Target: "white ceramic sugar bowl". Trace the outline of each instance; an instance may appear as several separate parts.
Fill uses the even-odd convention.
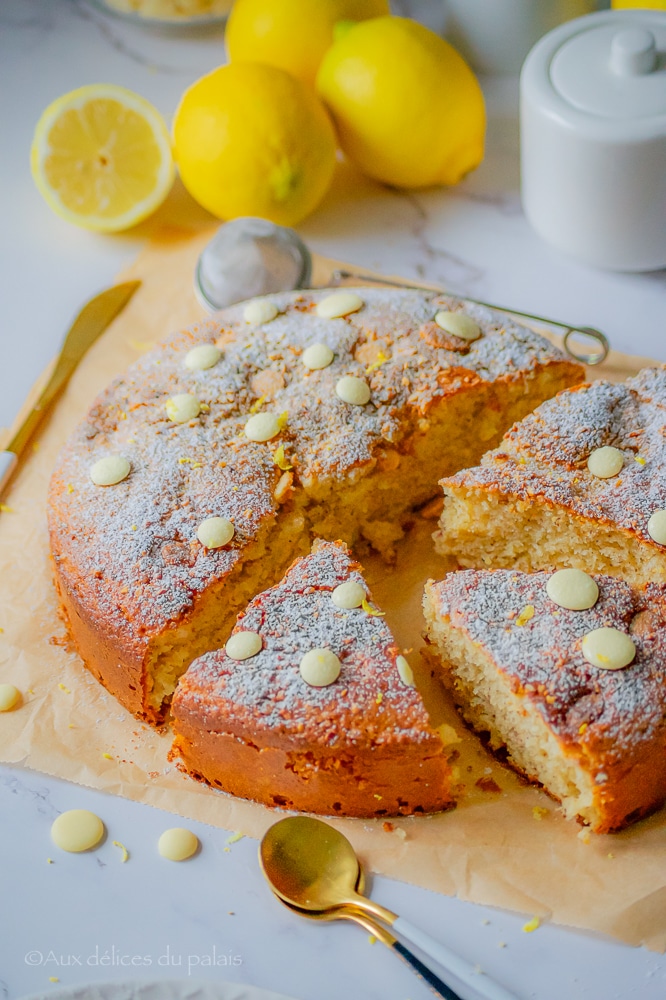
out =
[[[545,240],[582,261],[603,268],[624,271],[652,270],[666,267],[666,12],[632,10],[596,13],[562,25],[543,37],[528,54],[521,75],[521,183],[523,207],[531,225]]]

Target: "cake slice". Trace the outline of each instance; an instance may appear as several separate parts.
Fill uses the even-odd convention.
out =
[[[196,659],[181,680],[173,700],[174,754],[180,756],[189,774],[229,793],[269,805],[323,814],[371,817],[439,811],[454,805],[452,767],[439,735],[431,726],[411,672],[380,612],[374,608],[359,566],[342,543],[317,542],[311,554],[295,561],[279,585],[257,596],[240,615],[227,646]]]
[[[440,553],[455,556],[461,565],[475,567],[514,567],[528,571],[569,566],[619,576],[632,583],[666,582],[666,367],[646,369],[622,385],[596,381],[562,392],[511,428],[497,449],[488,453],[479,464],[442,481],[446,500],[435,545]]]
[[[576,817],[599,834],[619,830],[660,806],[666,798],[666,588],[654,585],[639,589],[613,577],[597,575],[598,601],[586,610],[568,610],[549,597],[551,574],[500,570],[492,571],[464,570],[427,584],[424,602],[428,640],[441,665],[441,677],[467,722],[477,731],[488,733],[492,749],[506,748],[509,763],[560,801],[567,817]],[[617,670],[607,647],[600,655],[587,635],[598,629],[617,629],[600,635],[630,649],[620,662],[633,658],[626,667]]]

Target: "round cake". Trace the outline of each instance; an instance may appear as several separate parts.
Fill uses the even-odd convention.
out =
[[[438,480],[478,461],[513,423],[560,390],[581,381],[583,370],[540,336],[488,310],[433,293],[363,288],[281,294],[240,304],[160,343],[103,392],[62,452],[49,489],[49,525],[56,582],[70,633],[87,667],[131,712],[148,721],[162,722],[180,675],[196,657],[225,645],[236,615],[255,595],[278,582],[294,558],[309,551],[313,536],[372,546],[390,558],[412,509],[438,495]]]

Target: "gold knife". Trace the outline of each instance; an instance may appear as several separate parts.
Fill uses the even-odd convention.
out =
[[[141,281],[131,281],[108,288],[85,304],[70,327],[48,382],[42,391],[37,401],[8,444],[6,451],[0,451],[0,496],[4,490],[15,471],[27,445],[52,404],[63,390],[77,366],[87,351],[125,306],[140,285]]]

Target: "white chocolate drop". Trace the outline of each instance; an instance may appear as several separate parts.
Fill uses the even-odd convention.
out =
[[[339,677],[341,666],[339,658],[328,648],[315,648],[306,653],[300,661],[300,675],[309,686],[321,687],[330,685]]]
[[[354,609],[360,607],[367,595],[364,587],[357,582],[350,580],[339,585],[332,591],[331,598],[334,605],[342,609]]]
[[[648,533],[652,539],[661,545],[666,545],[666,510],[662,509],[658,509],[653,512],[648,521],[647,528]]]
[[[223,517],[210,517],[201,522],[197,530],[197,537],[201,544],[210,549],[215,549],[225,545],[233,538],[235,531],[234,526],[231,521]]]
[[[399,655],[396,660],[396,664],[400,678],[403,684],[410,687],[414,687],[414,675],[411,667],[407,660],[403,655]]]
[[[108,486],[115,485],[126,479],[130,472],[131,468],[129,460],[123,456],[119,455],[111,455],[97,461],[90,469],[90,477],[93,483],[98,486]]]
[[[165,406],[168,418],[173,422],[178,424],[182,424],[197,417],[201,410],[201,406],[200,402],[193,394],[183,393],[174,396],[167,400]]]
[[[158,841],[158,853],[166,859],[177,862],[187,860],[197,852],[199,845],[199,840],[193,832],[184,828],[170,828],[162,833]]]
[[[8,712],[18,706],[22,698],[21,691],[12,684],[2,683],[0,686],[0,712]]]
[[[53,823],[51,827],[51,837],[55,845],[65,851],[72,853],[77,853],[89,850],[98,844],[104,835],[104,825],[102,821],[96,814],[84,809],[74,809],[62,813]]]
[[[211,368],[218,363],[223,353],[214,344],[204,344],[193,348],[189,351],[185,358],[184,363],[187,368],[193,371],[204,370]]]
[[[243,315],[245,322],[256,325],[259,325],[270,322],[277,317],[279,311],[277,306],[272,301],[265,299],[258,299],[248,303],[244,308]]]
[[[364,405],[369,402],[371,394],[370,388],[366,382],[361,378],[353,376],[343,376],[336,384],[335,390],[337,395],[342,401],[352,405]]]
[[[240,661],[250,658],[254,656],[261,651],[263,644],[261,636],[257,633],[253,631],[240,631],[233,634],[226,643],[225,650],[228,656],[232,659]]]
[[[275,414],[268,412],[260,412],[250,417],[245,425],[245,434],[248,439],[255,442],[265,442],[272,439],[280,432],[280,423],[278,418]]]
[[[560,570],[552,574],[546,583],[546,590],[549,598],[559,607],[571,610],[585,610],[593,607],[597,602],[599,595],[599,589],[595,580],[582,570],[569,568]]]
[[[358,311],[364,306],[364,301],[356,293],[344,291],[335,292],[320,300],[316,307],[316,315],[322,318],[341,318]]]
[[[582,642],[582,652],[585,659],[594,666],[601,669],[615,670],[624,668],[632,662],[636,653],[636,647],[631,637],[626,633],[612,627],[601,627],[590,632],[585,635]]]
[[[623,467],[624,463],[624,456],[621,451],[611,446],[605,446],[593,450],[588,457],[587,464],[588,471],[597,478],[608,479],[617,475]]]
[[[472,342],[480,338],[482,334],[480,326],[470,317],[462,312],[454,312],[442,310],[435,315],[435,322],[440,328],[453,335],[468,342]]]
[[[304,366],[311,370],[320,370],[329,366],[333,360],[334,354],[330,347],[322,343],[316,343],[305,349],[303,353],[301,359]]]

